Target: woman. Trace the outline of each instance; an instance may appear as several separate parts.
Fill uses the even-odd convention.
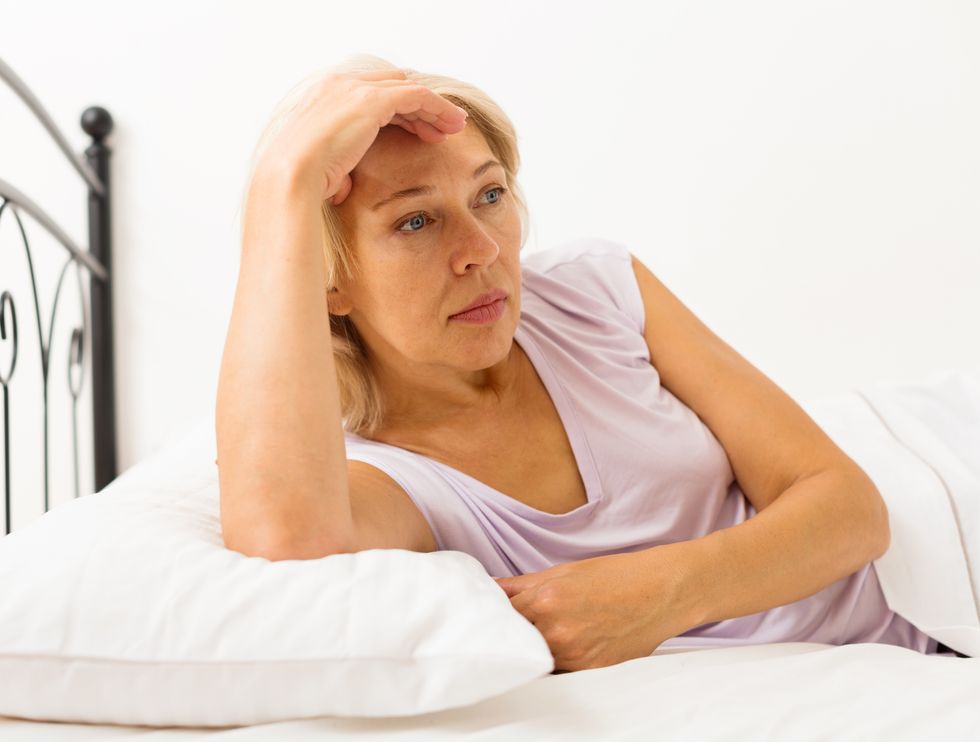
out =
[[[933,653],[939,643],[887,608],[871,563],[889,547],[887,510],[871,479],[788,396],[707,328],[627,248],[602,240],[584,240],[520,259],[528,219],[516,178],[519,160],[514,129],[506,115],[481,90],[457,80],[398,68],[374,57],[362,57],[302,84],[284,101],[257,148],[244,206],[241,270],[218,383],[217,426],[223,535],[228,548],[272,559],[305,559],[372,548],[459,549],[478,557],[521,613],[534,623],[551,646],[559,670],[585,669],[645,656],[672,637],[708,644],[782,641],[883,642]]]

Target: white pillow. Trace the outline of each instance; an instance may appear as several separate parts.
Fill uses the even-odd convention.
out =
[[[0,714],[39,720],[160,726],[235,726],[328,715],[367,717],[413,715],[466,705],[500,694],[552,671],[555,664],[543,636],[521,615],[476,559],[457,550],[428,553],[378,549],[311,560],[272,561],[245,556],[225,548],[221,538],[213,421],[204,419],[177,442],[125,472],[101,492],[59,505],[32,523],[0,539]]]
[[[850,391],[804,401],[803,407],[817,423],[871,478],[887,504],[891,536],[889,550],[873,563],[887,605],[926,634],[971,657],[980,657],[980,566],[980,369],[944,368],[910,381],[881,380]]]

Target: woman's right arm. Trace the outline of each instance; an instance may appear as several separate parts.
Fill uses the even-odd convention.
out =
[[[239,277],[220,369],[216,405],[216,427],[222,532],[225,546],[245,554],[270,558],[309,559],[354,549],[358,543],[377,544],[385,538],[362,514],[377,511],[379,502],[394,502],[403,512],[409,504],[407,495],[373,496],[357,502],[352,513],[345,443],[325,292],[320,213],[322,200],[342,201],[350,193],[352,171],[384,125],[395,123],[429,141],[438,141],[463,127],[455,106],[432,91],[407,82],[402,72],[384,71],[348,76],[330,75],[301,102],[257,166],[246,196]],[[403,540],[404,522],[389,530]],[[355,521],[362,523],[363,540],[355,532]]]
[[[222,360],[217,395],[216,423],[222,531],[226,547],[246,554],[272,557],[286,543],[293,558],[313,558],[346,548],[352,529],[346,455],[324,289],[318,191],[284,170],[257,172],[247,193],[240,271]]]

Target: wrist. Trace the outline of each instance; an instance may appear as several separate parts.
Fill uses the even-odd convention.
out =
[[[249,186],[249,199],[257,192],[263,198],[285,198],[294,203],[306,202],[319,208],[321,202],[320,195],[323,188],[322,182],[318,182],[309,169],[287,157],[266,157],[255,167]]]
[[[708,606],[710,599],[709,584],[706,578],[709,573],[705,566],[708,558],[707,552],[713,545],[704,538],[682,541],[663,545],[655,548],[664,550],[664,556],[671,565],[671,577],[668,599],[672,608],[672,613],[677,616],[680,627],[676,635],[708,622]]]

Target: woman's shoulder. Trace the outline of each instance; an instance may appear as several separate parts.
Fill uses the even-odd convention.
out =
[[[592,236],[566,241],[548,249],[528,254],[522,257],[522,282],[524,289],[553,305],[561,305],[577,314],[585,310],[594,315],[603,315],[611,312],[637,332],[643,333],[644,309],[642,299],[632,266],[631,253],[625,244]]]
[[[630,260],[630,254],[627,247],[622,243],[600,237],[583,237],[567,240],[550,248],[522,254],[522,266],[538,273],[547,273],[562,266],[576,263],[594,265],[610,260]]]

